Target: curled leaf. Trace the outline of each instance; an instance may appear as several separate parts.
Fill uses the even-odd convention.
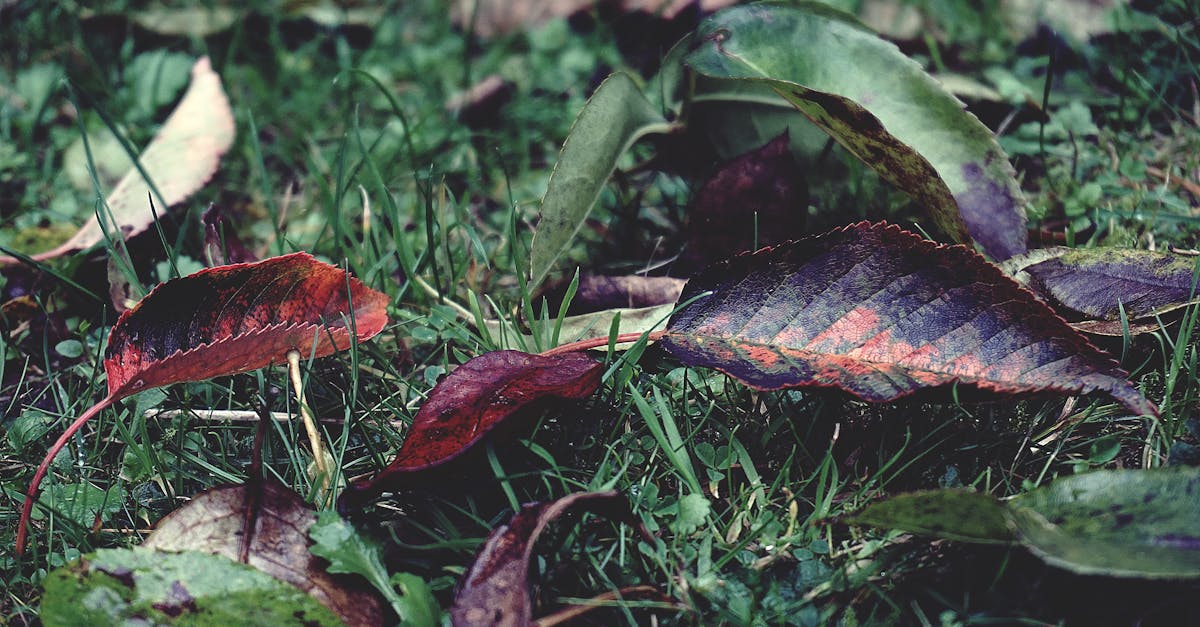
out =
[[[1088,342],[1036,298],[970,249],[939,245],[890,225],[861,223],[812,238],[738,257],[703,271],[689,282],[680,300],[697,299],[674,315],[660,343],[688,365],[715,367],[761,390],[813,386],[839,388],[871,402],[889,401],[923,389],[955,383],[997,393],[1107,393],[1136,415],[1157,415],[1157,409],[1130,384],[1116,362]]]
[[[266,479],[261,484],[220,487],[205,491],[159,521],[142,546],[163,551],[193,551],[218,555],[239,561],[304,591],[334,612],[348,625],[378,625],[383,619],[382,606],[378,598],[356,580],[331,575],[325,571],[320,559],[309,552],[309,528],[317,521],[317,513],[297,494],[273,479]]]
[[[725,9],[703,22],[694,36],[694,48],[683,61],[696,72],[713,78],[746,81],[767,85],[884,178],[905,191],[924,206],[940,229],[957,242],[976,241],[992,258],[1005,259],[1026,250],[1025,201],[1006,156],[990,131],[912,60],[847,15],[817,3],[788,4],[762,3]]]
[[[652,542],[652,537],[633,514],[625,497],[614,491],[571,494],[553,501],[527,504],[506,524],[493,530],[476,556],[472,565],[459,584],[451,614],[453,625],[525,626],[532,624],[532,611],[528,579],[529,564],[535,544],[542,531],[555,519],[567,513],[588,512],[637,527],[643,539]]]
[[[1032,277],[1031,286],[1051,299],[1055,303],[1094,319],[1113,321],[1120,319],[1121,306],[1129,319],[1144,318],[1178,309],[1197,302],[1198,258],[1144,250],[1109,248],[1085,249],[1055,249],[1057,256],[1028,266],[1023,270]]]
[[[343,503],[352,504],[371,498],[413,474],[425,471],[459,457],[517,412],[535,402],[549,398],[579,399],[587,397],[599,386],[602,368],[600,363],[585,354],[573,353],[550,356],[542,356],[506,350],[485,353],[462,365],[437,384],[415,417],[410,432],[391,464],[372,479],[353,483],[343,495]]]

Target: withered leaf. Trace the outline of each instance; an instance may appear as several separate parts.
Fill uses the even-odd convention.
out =
[[[1129,319],[1139,319],[1175,310],[1197,301],[1197,258],[1145,250],[1110,248],[1091,248],[1087,249],[1054,249],[1057,256],[1025,267],[1024,271],[1032,277],[1031,286],[1048,297],[1055,303],[1094,319],[1113,321],[1120,319],[1120,303]]]
[[[763,146],[733,159],[723,165],[698,191],[689,208],[688,241],[684,260],[696,267],[762,246],[776,244],[803,235],[808,202],[805,178],[790,150],[788,133],[785,132]]]
[[[371,588],[357,578],[331,575],[324,570],[320,559],[310,553],[308,531],[317,518],[317,513],[297,494],[270,477],[259,484],[220,487],[205,491],[159,521],[142,546],[165,551],[195,551],[220,555],[240,561],[303,590],[334,612],[349,625],[379,625],[383,619],[383,606]],[[247,527],[246,520],[253,520],[252,526]]]
[[[699,298],[675,314],[661,343],[688,365],[715,367],[759,389],[833,386],[872,402],[890,401],[923,389],[954,383],[997,393],[1107,393],[1136,415],[1157,415],[1156,407],[1140,394],[1112,358],[1097,349],[1046,306],[973,251],[961,246],[942,246],[890,225],[861,223],[804,240],[738,257],[703,271],[689,282],[680,300]]]
[[[493,530],[476,556],[471,567],[459,583],[451,613],[453,625],[527,626],[531,624],[532,611],[528,580],[529,563],[537,539],[549,523],[565,513],[589,512],[636,527],[644,540],[653,543],[653,538],[631,511],[624,496],[614,491],[571,494],[554,501],[524,504],[508,523]]]
[[[414,419],[410,432],[391,464],[374,478],[352,483],[342,497],[344,505],[356,504],[379,495],[383,491],[402,484],[408,476],[425,471],[459,457],[517,412],[535,402],[549,398],[578,399],[587,398],[599,386],[602,369],[601,364],[591,357],[580,353],[545,356],[506,350],[485,353],[460,366],[436,385]]]

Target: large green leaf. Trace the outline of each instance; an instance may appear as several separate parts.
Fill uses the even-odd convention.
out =
[[[620,157],[640,138],[650,133],[667,131],[668,124],[659,111],[645,96],[631,77],[623,73],[615,73],[607,78],[596,90],[576,119],[568,135],[551,176],[540,210],[541,216],[531,248],[531,288],[536,288],[553,269],[558,260],[565,254],[591,211]]]
[[[958,242],[976,241],[992,258],[1005,259],[1026,250],[1025,202],[1007,158],[990,131],[912,60],[847,15],[818,4],[789,5],[766,3],[732,8],[715,14],[699,26],[685,63],[700,74],[715,78],[766,84],[891,183],[904,190],[924,205],[939,228]]]
[[[1022,542],[1047,562],[1078,573],[1147,578],[1200,578],[1200,468],[1172,468],[1148,470],[1106,470],[1057,479],[1048,485],[1014,499],[1010,505]]]

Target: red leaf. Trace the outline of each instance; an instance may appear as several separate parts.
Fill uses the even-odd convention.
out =
[[[379,333],[386,323],[387,296],[364,285],[339,268],[316,260],[306,253],[296,253],[251,264],[240,264],[210,268],[158,286],[135,307],[122,315],[111,331],[104,361],[110,395],[118,398],[143,389],[184,381],[195,381],[252,370],[284,361],[288,351],[299,349],[306,358],[313,350],[318,358],[349,347],[351,311],[360,342]]]
[[[508,523],[493,530],[478,553],[470,569],[460,582],[451,612],[452,625],[500,625],[523,626],[532,624],[532,611],[528,580],[529,562],[537,539],[546,526],[560,515],[577,510],[588,511],[616,521],[635,526],[646,541],[653,543],[653,538],[631,511],[626,499],[615,491],[572,494],[550,502],[524,504]]]
[[[304,355],[325,356],[350,346],[352,330],[361,342],[379,333],[386,323],[387,296],[367,287],[342,269],[316,260],[308,253],[296,253],[255,263],[214,267],[161,284],[133,308],[123,313],[110,332],[104,363],[109,394],[78,417],[50,448],[31,481],[18,529],[16,544],[18,553],[23,552],[29,516],[41,481],[54,457],[86,422],[115,401],[145,389],[185,381],[195,381],[252,370],[285,361],[287,352],[298,349]]]
[[[962,246],[941,246],[892,225],[860,223],[823,235],[737,257],[707,269],[689,282],[680,301],[700,298],[675,314],[661,343],[688,365],[715,367],[761,390],[812,386],[835,387],[872,402],[890,401],[925,388],[957,383],[988,391],[1007,393],[1059,392],[1072,394],[1105,391],[1136,415],[1157,415],[1157,410],[1127,380],[1115,361],[1089,343],[1040,301],[974,252]]]
[[[465,363],[436,385],[414,419],[409,434],[391,464],[374,478],[353,483],[343,496],[346,503],[362,502],[401,482],[410,474],[427,470],[459,457],[516,412],[537,401],[548,398],[585,399],[599,386],[602,368],[598,361],[582,353],[542,356],[506,350],[486,353]]]

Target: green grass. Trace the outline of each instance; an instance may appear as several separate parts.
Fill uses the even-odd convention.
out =
[[[551,347],[552,321],[531,342],[479,332],[473,318],[551,319],[523,283],[538,201],[573,118],[606,71],[626,67],[611,20],[591,19],[574,29],[564,20],[481,43],[454,28],[440,2],[395,2],[369,23],[325,26],[295,12],[263,10],[207,37],[165,36],[136,26],[137,4],[114,3],[99,16],[72,4],[17,2],[0,10],[0,244],[24,251],[51,247],[94,211],[93,171],[70,150],[81,136],[113,131],[143,146],[175,100],[135,70],[153,54],[212,57],[234,107],[239,135],[212,183],[129,244],[130,274],[143,291],[203,261],[201,213],[210,201],[222,206],[230,229],[266,255],[310,249],[391,296],[391,324],[378,338],[346,354],[305,364],[307,398],[346,477],[374,473],[389,462],[410,420],[437,378],[472,356],[507,346],[536,352]],[[587,489],[620,489],[661,542],[643,546],[628,529],[591,523],[557,528],[534,563],[539,613],[627,585],[652,584],[671,602],[616,602],[600,622],[783,624],[1128,622],[1180,612],[1198,590],[1186,583],[1147,584],[1072,575],[1042,564],[1020,549],[962,545],[845,527],[832,519],[888,492],[965,485],[1003,498],[1088,468],[1162,466],[1173,446],[1197,444],[1194,308],[1173,331],[1107,345],[1164,411],[1160,421],[1135,420],[1093,398],[981,403],[944,396],[872,406],[823,391],[755,392],[711,372],[686,368],[652,346],[637,356],[611,354],[602,388],[587,402],[545,410],[513,440],[496,443],[445,482],[386,499],[352,519],[359,528],[385,542],[390,570],[420,575],[447,608],[454,584],[489,531],[508,519],[517,504]],[[11,549],[20,497],[48,441],[104,392],[100,356],[112,321],[103,250],[48,262],[40,274],[22,266],[0,274],[5,301],[28,293],[38,313],[25,325],[0,328],[0,408],[4,408],[0,466],[7,505],[0,509],[0,622],[36,619],[40,583],[47,572],[95,548],[135,545],[155,521],[207,487],[246,479],[255,423],[204,419],[207,409],[294,412],[284,370],[274,369],[147,392],[118,403],[85,429],[54,466],[46,488],[104,493],[105,519],[70,514],[70,495],[55,497],[63,511],[37,522],[29,553],[19,559]],[[993,129],[1017,110],[1003,137],[1035,208],[1033,226],[1080,244],[1197,248],[1200,225],[1187,190],[1147,173],[1147,165],[1195,181],[1199,140],[1189,82],[1200,80],[1196,6],[1174,1],[1159,9],[1167,27],[1161,31],[1118,33],[1059,51],[1047,106],[1060,114],[1043,127],[1031,109],[983,102],[979,113]],[[643,171],[618,177],[593,216],[597,228],[571,254],[587,268],[622,273],[683,244],[687,180]],[[976,30],[960,3],[921,3],[951,37],[931,52],[928,41],[912,45],[917,57],[978,78],[1000,70],[1042,101],[1048,55],[1023,52],[1000,32]],[[809,181],[818,206],[809,223],[814,231],[870,216],[910,224],[918,212],[861,165],[833,149],[821,165],[838,176]],[[296,421],[273,422],[262,453],[267,471],[308,495],[306,439]],[[495,72],[510,80],[512,95],[494,125],[472,128],[445,110],[444,102]],[[169,408],[197,410],[162,419],[154,414]]]

